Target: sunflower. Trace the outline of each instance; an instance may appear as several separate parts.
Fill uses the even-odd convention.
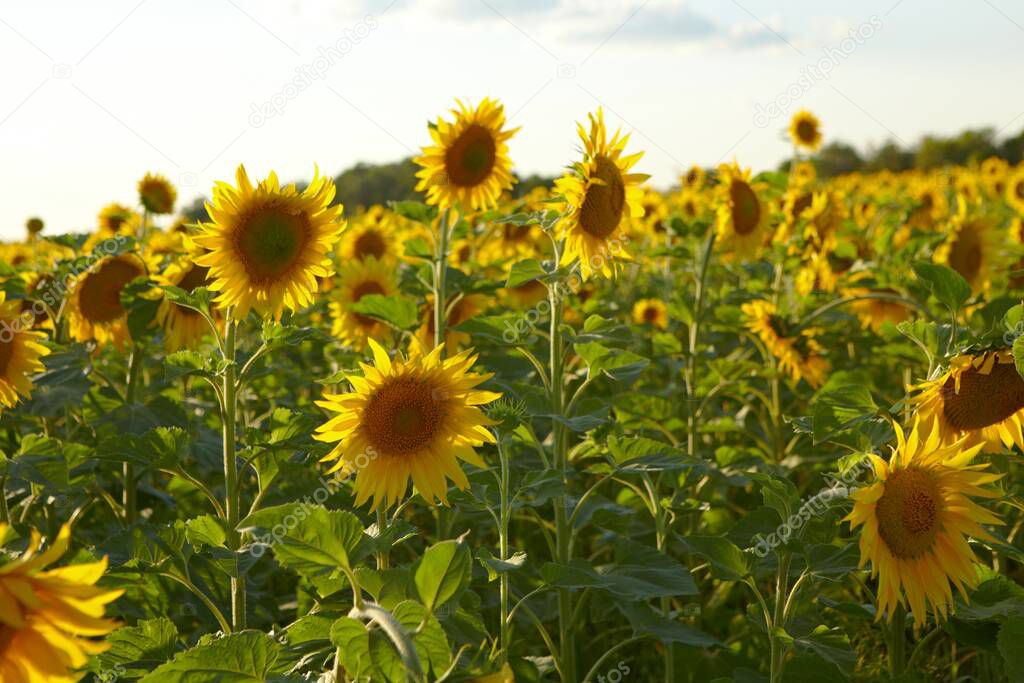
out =
[[[751,183],[750,169],[741,170],[737,163],[720,167],[720,179],[716,191],[718,205],[716,227],[719,240],[724,247],[731,248],[733,256],[737,258],[753,257],[765,242],[769,218],[768,206],[762,201],[758,194],[764,187],[759,183]]]
[[[972,498],[992,498],[1000,495],[986,486],[999,479],[1001,475],[981,471],[986,466],[970,464],[981,449],[979,445],[969,446],[963,440],[943,445],[934,431],[926,438],[920,432],[916,420],[909,436],[895,423],[897,443],[888,462],[874,454],[870,455],[877,481],[852,493],[854,508],[845,519],[853,529],[860,527],[860,566],[871,562],[872,577],[878,577],[878,606],[876,618],[892,614],[897,604],[909,605],[916,623],[925,624],[929,609],[939,618],[944,620],[952,611],[954,604],[950,583],[967,599],[966,588],[977,585],[974,555],[968,544],[968,536],[991,541],[995,539],[979,525],[1002,523],[996,515],[974,502]]]
[[[137,219],[137,214],[128,207],[117,203],[111,203],[103,208],[98,215],[98,230],[110,235],[119,234],[133,234],[133,225]]]
[[[755,333],[768,350],[778,361],[780,370],[789,374],[794,383],[804,379],[813,387],[817,388],[824,384],[831,367],[829,361],[825,357],[823,348],[816,339],[819,330],[810,327],[790,335],[785,329],[785,321],[778,315],[775,305],[767,301],[759,300],[746,303],[740,307],[747,318],[747,328]]]
[[[211,290],[221,293],[216,300],[221,306],[236,306],[236,318],[244,318],[250,310],[279,319],[285,307],[295,311],[312,303],[317,289],[317,277],[327,277],[331,274],[330,253],[344,225],[339,220],[343,206],[331,204],[335,194],[335,186],[331,180],[316,173],[311,183],[300,193],[293,184],[281,188],[274,171],[254,188],[244,168],[241,164],[236,173],[237,188],[221,181],[215,186],[212,202],[205,205],[213,223],[203,223],[195,241],[210,252],[195,259],[196,264],[210,268]]]
[[[147,173],[138,183],[138,190],[140,202],[149,213],[156,214],[167,214],[172,213],[177,194],[176,189],[163,175]]]
[[[120,296],[126,285],[137,278],[147,275],[143,261],[131,253],[103,258],[76,280],[68,305],[70,335],[77,341],[95,341],[98,347],[110,344],[122,350],[129,337],[126,312],[121,303]]]
[[[698,165],[693,165],[681,179],[681,184],[682,188],[687,190],[698,191],[703,188],[706,177],[706,173],[704,169]]]
[[[701,193],[696,191],[684,190],[679,196],[677,201],[679,210],[685,221],[692,222],[698,220],[705,214],[705,202]]]
[[[463,460],[480,467],[485,466],[474,447],[496,440],[487,427],[492,424],[479,407],[500,398],[500,394],[475,388],[493,375],[470,373],[477,357],[469,349],[444,360],[440,346],[427,355],[414,340],[408,358],[397,356],[393,361],[375,340],[369,339],[375,365],[362,365],[363,377],[349,377],[354,391],[343,394],[326,394],[317,404],[336,415],[317,428],[316,440],[338,444],[322,461],[337,461],[327,472],[355,473],[356,506],[361,505],[373,495],[372,508],[393,506],[404,497],[410,477],[422,497],[433,504],[435,498],[447,506],[447,479],[452,480],[459,489],[466,489],[468,481],[457,460]]]
[[[991,195],[997,198],[1001,197],[1005,194],[1010,167],[1007,161],[998,157],[991,157],[982,162],[980,169],[981,178],[984,185]]]
[[[838,278],[834,271],[827,251],[811,251],[794,279],[796,291],[802,296],[807,296],[815,291],[831,292],[835,290]]]
[[[44,223],[42,219],[37,217],[31,217],[26,222],[26,230],[29,240],[31,241],[43,231],[44,227]]]
[[[164,330],[165,349],[170,353],[185,349],[196,349],[206,334],[210,332],[209,324],[198,311],[178,304],[164,298],[161,302],[156,315],[157,324]],[[182,256],[173,261],[155,278],[158,284],[177,287],[189,293],[198,288],[210,286],[209,268],[195,264],[192,256]],[[214,311],[216,322],[221,323],[219,317]]]
[[[668,327],[668,318],[667,307],[664,302],[658,299],[642,299],[635,302],[632,311],[633,322],[638,325],[650,325],[656,328],[664,330]]]
[[[333,292],[329,306],[333,321],[331,333],[337,338],[358,350],[364,349],[368,338],[381,339],[388,331],[387,325],[377,319],[352,311],[351,307],[366,295],[393,296],[398,290],[393,268],[387,264],[368,256],[367,260],[350,262],[340,269],[337,286]]]
[[[451,123],[439,118],[429,131],[435,145],[424,148],[422,155],[414,160],[421,168],[416,175],[420,180],[416,187],[416,191],[427,191],[427,203],[446,209],[458,204],[467,210],[478,210],[490,208],[496,204],[502,192],[511,188],[515,180],[511,172],[511,162],[508,156],[507,142],[519,129],[502,130],[505,120],[503,105],[486,97],[476,108],[459,101],[457,110],[450,110],[456,120]]]
[[[859,319],[863,327],[872,329],[876,334],[880,332],[886,322],[896,325],[910,318],[912,313],[907,306],[901,303],[884,299],[860,299],[849,304],[850,309]],[[876,293],[896,295],[900,293],[890,288],[852,286],[844,290],[844,295],[850,297],[860,297],[870,294]],[[868,279],[869,273],[861,273],[850,279],[852,284]]]
[[[992,278],[999,270],[1001,247],[994,219],[989,215],[970,212],[966,200],[962,197],[958,197],[958,212],[952,222],[950,234],[944,243],[935,251],[934,260],[938,263],[946,265],[957,271],[968,283],[975,292],[988,289]]]
[[[794,115],[790,122],[789,133],[793,142],[797,147],[811,151],[816,151],[820,146],[822,141],[821,124],[819,119],[807,110],[801,110]]]
[[[909,388],[916,393],[909,399],[927,427],[937,429],[941,441],[945,446],[964,437],[966,445],[981,444],[986,452],[1000,452],[1015,445],[1024,451],[1024,381],[1016,370],[1012,353],[1008,348],[978,354],[957,356],[951,361],[949,369],[938,377]]]
[[[618,131],[608,140],[602,110],[598,108],[597,115],[589,114],[590,128],[589,135],[582,123],[578,124],[578,133],[584,145],[584,161],[575,165],[573,172],[556,181],[556,192],[564,196],[563,218],[558,222],[559,235],[565,241],[564,263],[569,264],[578,259],[582,279],[587,280],[595,271],[611,278],[616,273],[616,256],[628,258],[624,243],[628,240],[626,233],[631,219],[642,217],[643,188],[639,185],[650,176],[628,172],[642,156],[643,152],[622,156],[629,137]]]
[[[449,303],[446,317],[444,345],[451,350],[457,350],[470,341],[470,337],[468,333],[456,331],[454,328],[485,310],[487,300],[483,295],[477,294],[460,295],[453,305]],[[424,316],[424,320],[416,335],[421,345],[426,349],[432,349],[434,345],[435,329],[433,299],[428,296]]]
[[[794,164],[791,168],[789,178],[791,185],[798,187],[805,187],[814,183],[817,178],[817,172],[813,163],[809,161],[802,161]]]
[[[0,290],[0,405],[10,408],[14,407],[22,397],[29,397],[33,388],[29,376],[45,370],[41,358],[49,354],[51,350],[39,343],[47,337],[44,333],[30,330],[35,322],[35,316],[31,313],[25,314],[22,309],[22,302],[16,300],[6,301],[6,293]]]
[[[53,569],[46,569],[67,551],[70,541],[70,527],[63,525],[54,544],[40,552],[41,540],[39,533],[33,530],[28,547],[20,557],[0,567],[0,679],[6,683],[31,683],[35,682],[70,683],[80,678],[74,672],[87,664],[91,656],[105,651],[110,645],[90,638],[108,634],[117,627],[117,623],[103,618],[106,605],[121,596],[122,590],[108,591],[94,586],[107,568],[106,558],[96,562],[75,564]],[[0,523],[0,540],[10,535],[7,526]]]
[[[338,245],[338,253],[343,264],[351,260],[361,261],[370,258],[385,262],[395,262],[400,258],[402,241],[397,217],[394,213],[379,205],[375,205],[350,220],[350,226],[342,235]]]
[[[1007,203],[1019,213],[1024,214],[1024,165],[1019,165],[1009,178],[1005,194]]]

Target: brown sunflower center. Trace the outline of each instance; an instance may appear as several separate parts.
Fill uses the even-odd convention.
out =
[[[1024,200],[1024,181],[1017,181],[1014,186],[1014,193],[1018,199]]]
[[[996,362],[988,374],[984,374],[972,365],[960,374],[960,390],[956,393],[954,377],[948,378],[939,391],[943,401],[943,413],[949,424],[955,429],[963,431],[979,429],[999,423],[1024,407],[1024,382],[1013,364]]]
[[[508,242],[517,243],[526,241],[530,233],[530,226],[526,225],[519,226],[508,224],[501,225],[503,239]]]
[[[614,161],[604,156],[598,156],[595,160],[595,168],[594,176],[602,183],[592,183],[587,189],[580,213],[580,225],[584,231],[596,238],[603,239],[611,235],[620,223],[625,205],[625,186],[621,173]]]
[[[120,301],[121,292],[128,283],[144,274],[142,269],[132,261],[124,258],[109,259],[94,271],[86,275],[80,287],[79,298],[81,313],[90,323],[106,323],[117,319],[124,315],[124,309]]]
[[[643,320],[648,323],[653,323],[658,319],[659,313],[658,309],[652,306],[647,306],[643,311]]]
[[[444,391],[432,382],[412,377],[392,378],[377,388],[367,403],[363,415],[363,428],[370,445],[385,455],[410,455],[431,444],[444,427],[449,410]]]
[[[494,137],[486,127],[478,124],[472,124],[452,143],[445,155],[445,166],[449,183],[459,187],[473,187],[485,181],[490,175],[496,161],[497,147]]]
[[[910,559],[919,557],[933,547],[940,524],[940,514],[942,510],[942,498],[936,479],[928,472],[921,469],[907,469],[894,471],[884,483],[884,493],[876,504],[879,534],[888,548],[899,559]]]
[[[373,257],[380,260],[386,252],[386,243],[383,236],[376,230],[370,229],[365,231],[355,240],[354,249],[356,258],[360,260],[364,260],[368,257]]]
[[[374,281],[366,281],[360,283],[352,289],[352,301],[357,302],[367,295],[383,295],[386,293],[384,288],[378,283]],[[356,313],[355,318],[360,324],[366,327],[370,327],[376,324],[378,321],[372,317]]]
[[[732,180],[729,191],[732,208],[732,215],[735,232],[741,235],[751,234],[758,226],[761,215],[761,206],[756,194],[747,182],[740,180]]]
[[[802,120],[797,123],[796,130],[799,140],[804,143],[810,143],[815,140],[817,133],[817,129],[813,122],[806,120]]]
[[[290,212],[281,207],[268,206],[254,212],[243,219],[234,234],[235,247],[249,277],[259,284],[272,284],[291,271],[300,259],[310,235],[311,229],[307,216],[301,212]]]
[[[979,230],[972,223],[968,223],[958,232],[949,254],[949,265],[970,283],[974,282],[980,272],[983,259],[983,247]]]

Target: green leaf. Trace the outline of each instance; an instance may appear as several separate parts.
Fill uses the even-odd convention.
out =
[[[847,385],[818,395],[814,403],[812,424],[815,444],[824,442],[839,432],[846,430],[874,416],[878,409],[867,387],[860,385]]]
[[[506,282],[505,287],[510,288],[515,288],[536,280],[546,277],[547,273],[539,261],[535,259],[527,259],[513,264]]]
[[[351,306],[351,310],[357,313],[381,320],[401,330],[408,330],[420,324],[416,305],[412,300],[398,296],[385,296],[378,294],[369,294],[362,297]]]
[[[76,344],[58,351],[42,359],[47,370],[33,378],[32,396],[21,409],[28,414],[38,417],[55,417],[63,414],[66,407],[80,405],[91,386],[88,376],[90,369],[90,356],[84,344]]]
[[[1024,683],[1024,649],[1020,646],[1024,638],[1024,618],[1018,617],[1010,617],[1000,627],[997,641],[998,649],[1004,661],[1004,670],[1011,683]]]
[[[174,623],[165,617],[155,619],[141,620],[134,627],[122,627],[105,638],[111,648],[99,656],[99,663],[102,670],[109,670],[118,667],[124,677],[139,677],[152,670],[172,657],[176,648],[178,633]]]
[[[397,605],[392,612],[394,617],[412,637],[417,652],[426,672],[427,666],[432,669],[435,676],[440,677],[451,664],[451,653],[446,635],[440,623],[423,605],[411,600],[407,600]]]
[[[342,617],[335,621],[330,630],[330,641],[337,648],[341,656],[341,662],[350,678],[358,680],[369,675],[376,670],[370,650],[370,634],[363,622],[347,617]]]
[[[959,311],[971,296],[971,287],[963,277],[956,271],[946,266],[924,262],[917,262],[913,264],[913,268],[918,277],[926,283],[933,295],[951,311]]]
[[[1016,370],[1021,377],[1024,377],[1024,336],[1019,336],[1014,341],[1012,347],[1012,352]]]
[[[319,575],[350,567],[371,548],[372,542],[365,536],[361,522],[353,513],[339,510],[330,511],[321,506],[313,506],[301,503],[292,503],[261,510],[240,521],[239,531],[255,530],[255,542],[271,547],[279,563],[304,575]]]
[[[663,615],[656,613],[647,603],[624,600],[616,600],[615,605],[622,612],[636,632],[650,634],[656,637],[664,643],[678,643],[695,647],[706,648],[720,645],[719,641],[711,635],[686,625],[675,619],[668,619]]]
[[[254,631],[243,631],[218,638],[203,639],[196,647],[180,653],[171,661],[160,666],[141,679],[141,683],[261,683],[273,680],[272,671],[280,652],[280,645],[266,634]]]
[[[185,523],[186,531],[186,539],[195,546],[226,547],[227,534],[223,520],[207,514],[189,520]]]
[[[455,540],[448,540],[436,544],[427,549],[415,570],[414,579],[419,597],[428,610],[432,612],[459,593],[470,582],[472,558],[467,545]]]
[[[482,548],[477,551],[477,560],[484,568],[488,575],[488,581],[494,581],[499,575],[520,569],[524,566],[527,558],[527,553],[521,551],[515,553],[506,560],[502,560],[494,556],[488,548]]]
[[[850,641],[847,635],[837,628],[831,629],[821,624],[809,635],[796,638],[795,641],[797,648],[810,650],[823,659],[833,664],[846,675],[852,674],[857,662],[857,657],[850,645]]]
[[[712,575],[719,579],[731,581],[740,581],[750,575],[749,558],[735,545],[724,537],[714,536],[688,536],[681,539],[690,552],[703,557],[711,563]]]

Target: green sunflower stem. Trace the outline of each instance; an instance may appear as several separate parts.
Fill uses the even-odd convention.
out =
[[[786,650],[781,634],[776,632],[780,630],[785,631],[786,626],[785,611],[786,600],[788,593],[788,582],[791,556],[789,552],[782,550],[779,555],[779,565],[776,580],[776,590],[774,611],[769,629],[770,644],[770,683],[777,683],[782,680]]]
[[[499,557],[502,562],[506,562],[509,558],[509,522],[511,513],[509,497],[510,489],[510,468],[507,451],[504,447],[501,435],[496,440],[501,472],[500,479],[499,542]],[[510,641],[509,606],[510,585],[508,572],[503,572],[500,576],[500,644],[502,665],[508,662]]]
[[[893,612],[890,626],[889,649],[889,669],[891,677],[897,677],[902,675],[905,669],[906,619],[906,610],[902,604],[897,604]]]
[[[137,495],[134,465],[126,461],[123,465],[123,495],[122,500],[125,522],[128,525],[134,524],[137,518]],[[141,377],[143,350],[137,346],[133,346],[129,363],[125,401],[127,405],[134,403]]]
[[[434,323],[434,348],[440,347],[444,343],[446,334],[446,313],[447,303],[446,282],[450,227],[449,222],[453,213],[453,209],[445,209],[439,220],[439,233],[437,237],[435,254],[433,291],[434,303],[433,317]],[[437,506],[437,536],[439,541],[447,538],[447,512],[443,507]],[[441,354],[443,359],[446,350],[442,349]]]
[[[548,288],[551,313],[549,343],[550,383],[552,415],[564,418],[565,402],[563,392],[564,381],[563,346],[561,327],[563,312],[562,298],[556,285]],[[576,664],[575,641],[572,625],[572,595],[568,588],[559,588],[558,596],[559,630],[561,651],[562,681],[576,682]],[[571,559],[571,529],[567,512],[569,498],[564,495],[555,499],[556,561],[567,566]],[[552,438],[554,450],[553,463],[560,473],[564,488],[568,489],[568,466],[566,448],[566,437],[564,425],[556,418],[552,423]],[[559,266],[560,254],[556,244],[555,271]]]
[[[223,395],[222,432],[225,485],[225,511],[227,527],[227,541],[229,549],[236,552],[240,546],[240,536],[237,530],[240,511],[240,496],[235,448],[235,432],[237,403],[236,388],[235,348],[237,323],[233,318],[233,311],[229,310],[226,317],[226,326],[224,344],[224,358],[226,362],[223,378]],[[232,627],[236,631],[246,628],[246,597],[244,576],[231,577],[232,615]]]

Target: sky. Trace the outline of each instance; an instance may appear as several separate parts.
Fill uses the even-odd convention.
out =
[[[1024,101],[1019,65],[1024,62],[1024,3],[1007,0],[689,0],[203,0],[37,0],[31,3],[0,0],[0,227],[0,239],[19,238],[28,216],[42,216],[50,233],[92,230],[98,210],[111,201],[137,205],[136,181],[149,171],[162,173],[178,186],[180,205],[208,193],[216,180],[231,180],[239,162],[258,177],[274,169],[284,181],[309,178],[316,168],[332,176],[358,162],[389,162],[415,154],[428,141],[427,122],[447,113],[457,99],[497,98],[504,103],[510,126],[521,128],[509,144],[516,172],[555,174],[579,157],[575,123],[600,106],[610,124],[632,132],[630,149],[647,152],[637,168],[657,187],[669,187],[690,164],[709,166],[734,159],[758,171],[776,165],[791,152],[784,133],[790,115],[805,107],[820,116],[826,137],[865,148],[892,139],[910,145],[928,133],[950,134],[968,127],[992,126],[1002,138],[1024,129]]]

